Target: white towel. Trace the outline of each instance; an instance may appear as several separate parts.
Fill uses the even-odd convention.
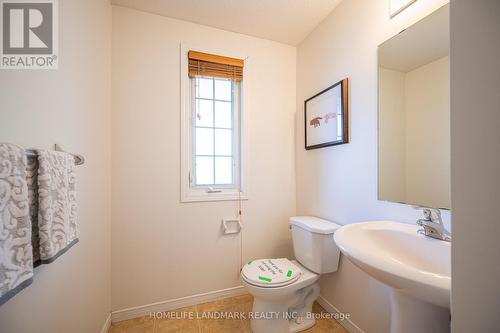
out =
[[[31,224],[29,214],[28,191],[26,176],[26,158],[24,154],[24,149],[14,145],[0,142],[0,306],[31,283],[33,278],[33,263],[31,239]]]

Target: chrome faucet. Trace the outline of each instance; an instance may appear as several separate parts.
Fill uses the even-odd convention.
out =
[[[451,242],[451,237],[450,233],[446,230],[442,221],[440,209],[427,208],[423,208],[424,219],[417,219],[417,224],[423,228],[418,231],[426,236],[446,241]]]

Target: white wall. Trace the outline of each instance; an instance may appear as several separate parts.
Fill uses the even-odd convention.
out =
[[[111,5],[105,0],[59,1],[59,38],[60,58],[59,69],[51,71],[37,70],[0,70],[0,141],[16,143],[26,147],[51,148],[55,142],[68,150],[78,152],[86,157],[85,165],[77,167],[77,185],[80,237],[80,242],[54,262],[35,269],[34,283],[0,307],[0,333],[43,333],[66,332],[83,333],[100,332],[110,310],[110,110]]]
[[[248,76],[244,77],[249,120],[246,125],[249,133],[249,200],[243,202],[244,236],[244,258],[291,256],[290,232],[287,226],[288,218],[295,213],[294,143],[295,81],[296,48],[290,46],[120,7],[113,6],[113,116],[112,255],[112,309],[117,310],[241,285],[239,281],[239,237],[220,235],[221,218],[237,216],[237,202],[180,203],[180,43],[185,43],[195,48],[220,50],[221,54],[240,54],[249,56]]]
[[[452,195],[453,215],[452,272],[452,329],[453,333],[472,332],[498,332],[500,327],[500,255],[500,220],[499,216],[500,194],[500,157],[498,148],[500,144],[500,45],[497,40],[500,33],[500,2],[495,0],[453,0],[451,4],[451,94]]]
[[[349,0],[341,3],[299,46],[297,52],[297,112],[296,137],[297,213],[316,215],[342,224],[375,219],[392,219],[413,224],[422,214],[405,205],[377,201],[377,45],[448,2],[444,0],[420,0],[390,21],[388,13],[388,4],[386,0]],[[369,332],[388,332],[390,311],[387,291],[385,287],[365,274],[343,258],[339,271],[321,278],[322,295],[342,311],[351,312],[354,322]],[[323,89],[346,77],[350,77],[351,140],[350,144],[309,151],[304,151],[303,114],[303,101]],[[449,214],[445,213],[445,218],[449,223]]]
[[[450,88],[449,57],[444,57],[409,72],[405,74],[405,89],[406,137],[406,202],[413,203],[425,206],[450,208]]]
[[[379,196],[387,200],[398,202],[405,201],[406,195],[406,127],[405,104],[405,74],[401,72],[380,67],[379,70],[379,123],[379,182],[381,185],[379,188]]]
[[[380,95],[379,106],[379,196],[385,200],[410,203],[432,207],[450,208],[450,140],[449,57],[443,57],[406,73],[379,67],[379,91]]]

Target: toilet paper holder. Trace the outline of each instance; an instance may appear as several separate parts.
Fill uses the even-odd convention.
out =
[[[222,219],[221,227],[222,227],[223,234],[227,235],[236,234],[240,232],[242,228],[242,225],[240,219],[236,218],[237,219],[232,218],[234,219]]]

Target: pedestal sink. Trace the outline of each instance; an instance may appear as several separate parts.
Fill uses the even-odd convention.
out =
[[[347,225],[337,230],[334,237],[336,242],[343,254],[362,270],[376,279],[390,287],[391,293],[391,333],[438,333],[450,331],[451,250],[451,243],[427,237],[419,233],[420,226],[406,224],[390,221],[372,221]]]

